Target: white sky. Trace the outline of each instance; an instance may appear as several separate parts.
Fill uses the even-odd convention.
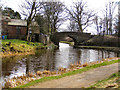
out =
[[[100,13],[102,9],[103,10],[106,2],[107,3],[109,1],[111,0],[109,0],[82,0],[88,3],[87,4],[89,8],[94,10],[99,13],[99,11]],[[4,6],[5,7],[6,6],[12,8],[14,10],[19,12],[20,8],[19,10],[19,5],[22,3],[20,2],[24,0],[0,0],[1,2]],[[69,6],[73,3],[71,2],[76,0],[74,0],[59,0],[66,3],[65,4],[65,5]],[[65,24],[60,27],[62,28],[66,28],[66,25],[67,23],[68,22],[64,23]],[[120,1],[120,0],[112,0],[113,1],[117,2]],[[117,12],[116,11],[116,13],[117,13]]]
[[[87,2],[88,7],[91,9],[98,10],[98,11],[103,9],[105,5],[105,3],[106,3],[111,0],[82,0],[86,2]],[[5,6],[11,7],[13,10],[18,11],[19,11],[19,7],[18,6],[22,3],[20,2],[24,0],[0,0],[4,5]],[[72,4],[72,1],[76,1],[74,0],[59,0],[66,3],[64,4],[68,6]],[[116,2],[120,1],[120,0],[113,0],[111,1],[116,1]]]

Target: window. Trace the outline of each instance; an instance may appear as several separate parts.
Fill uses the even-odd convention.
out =
[[[16,27],[16,34],[21,34],[21,27]]]

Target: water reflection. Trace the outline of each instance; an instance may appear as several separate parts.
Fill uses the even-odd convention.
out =
[[[56,51],[55,59],[56,61],[56,68],[62,67],[67,68],[68,68],[69,64],[72,63],[73,63],[79,60],[80,54],[81,53],[80,50],[74,49],[72,48],[74,47],[71,47],[67,44],[60,43],[59,47],[60,45],[60,49]]]
[[[105,51],[103,50],[93,50],[85,49],[81,49],[81,55],[80,60],[81,58],[81,63],[90,62],[95,61],[98,60],[96,61],[103,59],[104,58],[117,57],[117,53]]]
[[[46,70],[54,70],[55,68],[55,63],[53,62],[55,62],[53,58],[54,54],[54,50],[41,50],[37,51],[35,56],[33,55],[32,55],[28,57],[27,56],[26,63],[26,73],[29,72],[35,72],[39,70],[41,71]]]
[[[98,60],[101,60],[102,58],[106,58],[120,56],[118,53],[110,52],[102,50],[85,49],[75,49],[67,44],[60,43],[60,48],[55,50],[50,49],[48,50],[41,50],[37,51],[35,55],[21,56],[12,57],[8,58],[3,58],[2,61],[2,78],[11,78],[15,76],[19,76],[28,72],[35,72],[39,70],[41,71],[46,70],[56,70],[60,67],[68,68],[70,63],[76,63],[77,61],[81,61],[82,64],[86,62],[90,62]]]

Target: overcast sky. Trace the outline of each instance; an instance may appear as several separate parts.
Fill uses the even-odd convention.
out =
[[[99,10],[103,8],[104,8],[106,2],[107,4],[107,2],[111,0],[83,0],[83,1],[87,2],[88,7],[92,9]],[[4,5],[5,6],[6,6],[10,7],[16,11],[19,11],[19,9],[18,5],[20,5],[22,1],[25,1],[23,0],[0,0]],[[72,4],[72,1],[76,1],[74,0],[59,0],[66,3],[64,4],[68,6]],[[119,1],[120,1],[120,0],[112,0],[113,1],[117,1],[115,2]],[[47,1],[48,0],[46,0],[46,1]]]
[[[82,0],[88,3],[87,4],[89,8],[94,10],[99,13],[100,12],[102,11],[100,10],[103,10],[105,6],[105,3],[109,2],[110,0]],[[23,0],[0,0],[1,2],[4,6],[5,8],[5,6],[10,7],[14,10],[19,12],[20,8],[19,10],[19,6]],[[64,2],[66,6],[69,6],[73,3],[71,2],[76,0],[74,0],[59,0],[63,2]],[[62,24],[62,28],[66,28],[66,27],[65,23],[63,26]],[[120,1],[120,0],[111,0],[117,2]],[[68,23],[67,21],[66,24]],[[80,0],[78,0],[78,1],[79,1]],[[116,13],[117,13],[117,12],[116,11]]]

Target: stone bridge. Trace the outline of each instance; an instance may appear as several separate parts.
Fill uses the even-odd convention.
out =
[[[69,37],[73,39],[74,43],[74,47],[76,45],[81,45],[79,44],[87,40],[88,40],[93,36],[89,33],[85,33],[77,32],[57,32],[53,34],[50,36],[51,41],[56,45],[59,46],[59,42],[63,40],[65,37]]]

